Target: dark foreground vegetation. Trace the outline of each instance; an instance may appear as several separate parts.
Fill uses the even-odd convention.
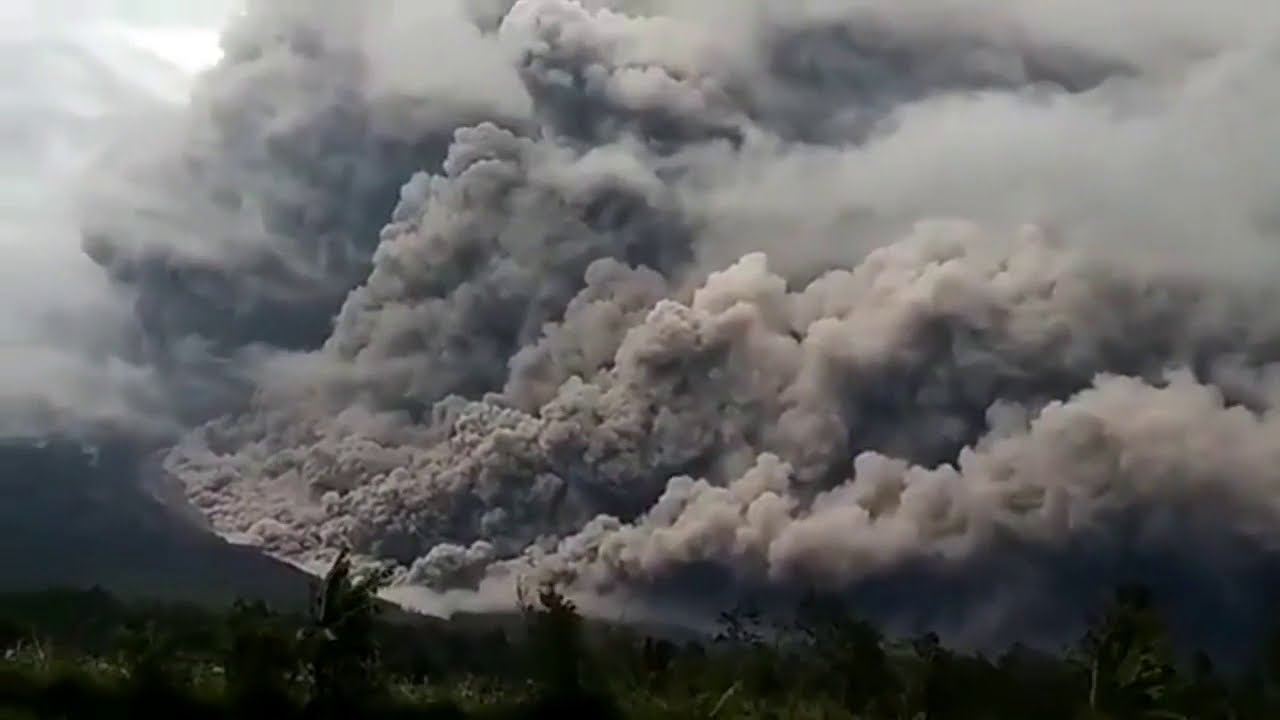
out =
[[[1280,718],[1280,652],[1262,651],[1249,671],[1223,676],[1205,656],[1176,657],[1157,610],[1142,589],[1119,590],[1075,648],[1053,655],[1018,647],[994,659],[944,648],[934,636],[891,641],[836,600],[808,599],[787,619],[767,622],[749,611],[726,613],[720,636],[699,643],[645,638],[631,629],[589,626],[557,590],[544,587],[526,601],[518,618],[489,618],[473,625],[379,617],[382,607],[374,598],[379,578],[354,578],[347,563],[339,561],[318,589],[310,616],[276,615],[260,604],[239,603],[223,614],[191,608],[125,606],[100,590],[0,597],[0,720],[39,718],[281,718],[861,718],[872,720],[1078,720],[1086,718],[1182,718],[1235,720]]]

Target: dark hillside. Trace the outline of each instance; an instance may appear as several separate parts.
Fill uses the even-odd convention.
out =
[[[306,597],[308,576],[294,567],[268,558],[255,550],[230,544],[171,512],[141,487],[139,453],[127,444],[103,444],[92,452],[75,442],[57,441],[34,444],[11,442],[0,445],[0,590],[15,591],[62,587],[104,587],[120,595],[225,604],[238,597],[260,598],[280,607],[302,607]]]

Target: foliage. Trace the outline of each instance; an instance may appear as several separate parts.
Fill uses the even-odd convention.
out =
[[[1149,592],[1124,587],[1097,613],[1075,649],[1061,656],[1018,645],[994,660],[949,648],[935,635],[891,639],[839,597],[808,596],[788,618],[767,616],[748,604],[724,613],[717,637],[698,640],[646,636],[634,628],[598,625],[581,616],[572,600],[552,585],[521,593],[519,615],[460,618],[447,622],[386,613],[376,597],[385,575],[356,572],[344,554],[316,588],[311,614],[300,617],[279,614],[260,603],[240,602],[222,612],[195,608],[125,605],[97,590],[0,597],[0,720],[47,718],[425,718],[516,720],[523,718],[722,718],[820,720],[1065,720],[1139,719],[1258,720],[1280,717],[1280,633],[1262,643],[1254,667],[1228,677],[1203,653],[1179,659]]]
[[[290,704],[292,687],[298,682],[301,671],[298,643],[290,633],[288,627],[263,604],[240,601],[234,604],[227,616],[222,661],[226,696],[229,703],[240,708],[256,707],[281,712]]]
[[[354,576],[347,553],[342,552],[314,593],[309,621],[300,636],[302,652],[312,688],[310,713],[320,717],[346,717],[357,708],[366,704],[381,690],[374,630],[379,608],[376,596],[386,577],[382,572],[374,572],[361,577]]]
[[[1179,680],[1166,630],[1147,590],[1129,587],[1120,589],[1100,619],[1093,624],[1082,642],[1082,663],[1089,677],[1088,712],[1093,717],[1180,717],[1176,710]]]

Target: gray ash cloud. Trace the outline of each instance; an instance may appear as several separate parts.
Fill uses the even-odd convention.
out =
[[[99,202],[110,222],[91,233],[90,252],[136,298],[140,320],[159,349],[203,341],[251,388],[245,404],[188,432],[168,453],[166,468],[218,532],[295,561],[318,561],[339,544],[398,569],[401,582],[438,591],[501,592],[516,576],[558,577],[580,592],[638,601],[690,597],[690,577],[719,577],[733,592],[827,586],[881,598],[880,609],[975,637],[1001,635],[1065,611],[1062,587],[1083,595],[1132,571],[1141,556],[1156,581],[1207,575],[1198,593],[1221,601],[1274,564],[1280,449],[1276,412],[1280,325],[1274,318],[1275,210],[1280,170],[1263,160],[1280,100],[1262,1],[1234,0],[1209,13],[1190,3],[1142,4],[1142,24],[1113,4],[957,2],[911,6],[874,0],[643,2],[354,3],[257,3],[229,34],[227,58],[203,80],[170,145],[130,158],[127,189]]]
[[[199,79],[189,107],[176,117],[158,118],[115,143],[88,182],[84,199],[85,251],[117,282],[135,291],[142,352],[161,364],[191,371],[190,350],[222,360],[254,344],[289,350],[312,349],[323,343],[348,292],[367,277],[380,232],[395,208],[401,186],[416,171],[440,168],[456,126],[481,118],[504,119],[504,102],[481,87],[443,103],[428,103],[383,66],[369,47],[377,11],[345,3],[256,3],[224,33],[224,59]]]

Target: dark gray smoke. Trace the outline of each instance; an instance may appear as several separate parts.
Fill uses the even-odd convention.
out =
[[[557,577],[582,592],[625,600],[686,598],[709,577],[733,592],[821,586],[855,590],[905,622],[934,622],[978,640],[1038,626],[1093,589],[1141,569],[1157,582],[1199,582],[1203,606],[1226,612],[1234,593],[1272,568],[1280,518],[1279,325],[1273,314],[1280,167],[1266,159],[1280,105],[1271,7],[1262,0],[1204,4],[960,0],[920,5],[871,0],[445,2],[301,0],[254,4],[228,33],[226,60],[206,77],[168,142],[125,155],[122,190],[98,197],[88,250],[135,297],[144,335],[159,358],[195,343],[253,382],[248,404],[185,435],[164,463],[219,533],[295,561],[319,561],[338,545],[397,568],[403,585],[489,594],[526,575]]]
[[[522,101],[502,98],[501,88],[461,87],[448,103],[429,102],[410,83],[430,80],[395,75],[368,46],[391,19],[346,3],[257,2],[224,33],[224,60],[202,77],[184,114],[149,123],[107,153],[85,199],[85,250],[113,279],[135,291],[139,338],[135,353],[159,366],[192,413],[204,411],[216,398],[194,402],[196,392],[214,396],[234,389],[241,377],[224,364],[252,345],[303,351],[322,345],[348,292],[367,277],[380,231],[395,208],[400,188],[414,172],[439,168],[455,128],[479,117],[500,120]],[[479,33],[456,13],[438,13],[442,32],[469,31],[480,45]]]

